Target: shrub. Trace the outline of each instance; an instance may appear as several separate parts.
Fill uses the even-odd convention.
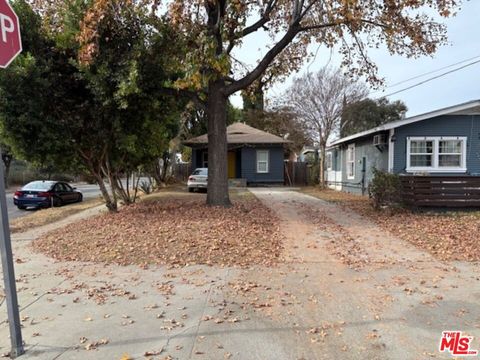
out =
[[[144,180],[142,180],[139,186],[142,191],[147,195],[151,193],[153,191],[152,187],[150,183]]]
[[[373,171],[374,176],[368,187],[369,196],[372,200],[374,209],[379,209],[384,206],[391,207],[400,206],[402,202],[401,193],[401,184],[400,177],[397,175],[378,170],[374,168]]]

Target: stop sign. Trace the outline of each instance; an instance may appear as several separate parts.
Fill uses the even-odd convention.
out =
[[[0,0],[0,68],[6,68],[22,50],[21,38],[20,34],[19,21],[17,16],[9,4],[8,0]]]

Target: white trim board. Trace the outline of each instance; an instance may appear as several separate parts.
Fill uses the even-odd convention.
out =
[[[348,145],[346,156],[346,163],[347,167],[346,171],[347,171],[346,175],[348,180],[354,180],[355,178],[356,165],[355,162],[356,157],[355,155],[356,147],[354,143]],[[352,170],[352,175],[349,174],[349,165],[351,164],[353,165]],[[348,156],[350,151],[352,155],[352,160],[349,160]]]
[[[392,140],[395,134],[395,129],[390,129],[389,133],[388,142],[388,171],[389,173],[393,173],[394,171],[394,150],[395,144]]]
[[[391,122],[371,129],[336,140],[328,145],[330,147],[361,137],[378,132],[385,131],[409,124],[439,116],[452,114],[461,115],[476,115],[480,114],[480,100],[474,100],[472,101],[452,106],[429,112],[408,118]]]

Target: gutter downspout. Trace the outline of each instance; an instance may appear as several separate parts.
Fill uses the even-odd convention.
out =
[[[393,127],[389,132],[388,152],[388,171],[389,173],[393,173],[394,171],[394,154],[395,142],[391,140],[394,138],[395,134],[395,130]]]

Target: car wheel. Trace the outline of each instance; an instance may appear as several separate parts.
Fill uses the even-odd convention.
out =
[[[77,202],[82,202],[83,200],[83,195],[81,194],[79,194]]]
[[[53,200],[53,206],[55,207],[59,207],[63,205],[63,203],[62,199],[58,197],[54,197]]]
[[[24,206],[19,205],[17,206],[19,210],[24,210],[27,208]]]
[[[195,190],[193,188],[189,187],[188,190],[188,192],[192,192]]]

